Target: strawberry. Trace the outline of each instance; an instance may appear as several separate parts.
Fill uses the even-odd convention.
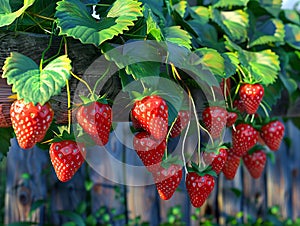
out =
[[[284,130],[285,130],[284,126],[280,121],[276,120],[271,122],[270,122],[262,127],[260,133],[261,137],[265,143],[270,149],[270,150],[275,151],[279,149],[284,135]]]
[[[226,125],[227,127],[231,127],[236,121],[238,117],[237,113],[235,112],[228,112],[227,117]]]
[[[213,106],[205,108],[202,114],[202,118],[203,122],[206,127],[208,131],[211,135],[213,139],[218,138],[219,138],[226,124],[227,118],[227,113],[226,109],[223,108],[218,106]]]
[[[155,182],[157,190],[161,199],[166,200],[170,199],[173,195],[180,183],[182,176],[182,166],[174,164],[173,164],[166,168],[159,166],[153,173],[154,182]]]
[[[85,149],[82,145],[71,140],[62,140],[64,141],[55,142],[50,145],[50,147],[49,152],[51,161],[57,176],[60,181],[65,182],[71,179],[84,162],[84,159]]]
[[[201,176],[195,172],[189,172],[186,177],[186,186],[189,197],[192,205],[197,208],[202,206],[214,188],[215,182],[214,177],[208,174],[203,174],[205,175]]]
[[[32,102],[27,104],[22,100],[16,100],[11,106],[10,110],[10,114],[12,125],[16,135],[19,144],[22,149],[27,149],[31,148],[38,142],[43,140],[50,125],[53,119],[54,113],[49,103],[42,106],[38,103],[35,107]]]
[[[82,106],[77,110],[76,117],[79,124],[83,129],[84,131],[90,135],[97,145],[102,146],[107,144],[109,139],[110,130],[112,122],[112,110],[110,106],[108,104],[99,102],[98,101],[94,101]]]
[[[237,100],[234,100],[233,105],[241,114],[245,112],[246,110],[244,106],[243,101],[239,99],[235,99]]]
[[[240,161],[241,157],[235,155],[233,150],[231,148],[227,153],[227,159],[222,170],[223,173],[226,178],[226,179],[230,180],[234,179],[235,176],[238,168],[240,164]]]
[[[148,171],[153,172],[157,166],[162,160],[162,158],[165,152],[166,146],[166,141],[164,140],[160,143],[156,140],[152,138],[150,134],[145,131],[144,131],[137,133],[134,137],[133,142],[133,146],[138,155],[146,167]]]
[[[251,176],[255,179],[256,179],[260,177],[264,169],[266,161],[266,155],[264,151],[262,150],[257,150],[251,154],[247,153],[243,156],[243,161]]]
[[[140,127],[147,131],[153,138],[160,141],[164,140],[167,134],[168,130],[168,107],[164,99],[157,95],[145,96],[142,100],[136,100],[133,107],[131,112],[132,116],[136,121]]]
[[[240,98],[242,101],[246,111],[248,114],[252,114],[256,113],[257,109],[258,109],[261,102],[263,98],[264,94],[264,89],[262,85],[257,83],[258,84],[250,84],[246,83],[248,84],[244,84],[240,87],[239,94]]]
[[[186,110],[182,110],[178,112],[178,115],[176,120],[171,130],[170,135],[173,139],[174,138],[180,135],[180,134],[183,130],[188,124],[190,119],[190,111]]]
[[[227,159],[227,153],[226,148],[218,148],[220,149],[216,152],[203,152],[203,154],[202,156],[205,163],[212,166],[212,170],[213,170],[218,174],[221,172]]]
[[[232,131],[232,139],[233,151],[235,154],[236,155],[240,157],[246,153],[249,150],[257,143],[258,139],[258,133],[251,125],[243,123],[241,123],[236,126],[235,130]]]

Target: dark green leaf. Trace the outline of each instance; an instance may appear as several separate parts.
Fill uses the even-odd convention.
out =
[[[300,18],[299,13],[295,10],[286,9],[284,10],[283,11],[284,15],[286,19],[295,24],[300,25]]]
[[[285,40],[287,43],[287,44],[296,49],[300,50],[300,27],[296,25],[292,24],[285,24],[285,34],[286,32]]]
[[[57,211],[57,213],[63,216],[68,218],[74,222],[77,226],[85,226],[85,224],[83,218],[78,214],[74,212],[66,210],[61,210],[63,211]]]
[[[227,52],[225,53],[223,53],[222,56],[224,58],[225,68],[225,73],[226,77],[224,78],[228,78],[236,73],[236,70],[239,64],[239,61],[237,53]]]
[[[176,10],[183,19],[184,17],[186,12],[187,4],[188,4],[186,0],[182,0],[177,3],[178,4],[173,5],[173,10]]]
[[[149,5],[145,5],[143,10],[144,16],[146,20],[147,30],[147,35],[149,35],[149,34],[156,40],[161,41],[162,39],[162,33],[160,27],[158,25],[157,21],[156,21],[154,16],[151,10],[148,6]]]
[[[281,20],[275,19],[271,19],[266,21],[263,19],[261,20],[257,20],[256,23],[256,27],[252,36],[250,36],[249,44],[249,47],[253,47],[253,46],[266,44],[273,43],[283,44],[285,35],[284,25]]]
[[[234,188],[229,189],[234,193],[236,197],[240,197],[242,195],[242,191],[240,189]]]
[[[271,107],[277,103],[277,102],[280,98],[284,87],[279,79],[273,84],[269,85],[265,88],[264,98],[263,96],[263,101],[265,102]]]
[[[213,9],[212,13],[212,17],[213,21],[217,23],[232,40],[237,41],[241,41],[241,42],[245,41],[248,35],[247,33],[248,25],[248,16],[247,12],[243,10],[225,11],[220,11],[216,9]]]
[[[262,7],[272,15],[275,17],[279,17],[278,16],[281,10],[282,0],[260,0],[258,1],[261,7]]]
[[[248,4],[249,0],[229,0],[231,1],[225,0],[218,0],[214,5],[213,3],[213,7],[216,8],[230,8],[234,6],[247,6],[247,2]]]
[[[180,26],[172,26],[170,27],[166,27],[163,31],[165,39],[170,42],[179,45],[177,46],[182,46],[188,48],[186,49],[191,49],[191,37],[189,33],[181,28]]]
[[[108,12],[106,18],[102,18],[98,21],[92,17],[85,5],[78,0],[63,0],[58,3],[56,14],[58,26],[60,27],[60,34],[70,36],[80,40],[81,42],[86,44],[89,43],[98,46],[105,41],[111,39],[115,36],[122,34],[124,31],[128,30],[130,26],[133,26],[138,17],[142,16],[141,7],[140,8],[141,3],[134,0],[116,0],[111,7]]]
[[[14,12],[12,12],[11,7],[9,3],[9,0],[1,0],[0,3],[0,27],[4,26],[9,25],[14,22],[15,19],[19,17],[25,12],[27,8],[33,4],[35,0],[24,0],[24,4],[21,8]]]
[[[222,76],[224,75],[224,69],[225,71],[224,64],[224,59],[221,55],[221,54],[216,51],[216,50],[208,48],[200,48],[202,49],[198,49],[194,52],[200,57],[200,62],[198,63],[201,63],[209,68],[215,75]]]
[[[210,12],[208,8],[203,6],[195,6],[190,8],[189,7],[189,11],[192,17],[193,18],[197,20],[197,22],[202,23],[200,24],[205,24],[209,22],[210,16]]]
[[[13,136],[13,129],[11,128],[0,128],[0,145],[1,143],[0,151],[0,155],[2,155],[2,157],[6,156],[9,150],[10,144],[10,140]],[[0,161],[1,163],[1,159],[2,160],[0,156]]]
[[[40,199],[35,201],[31,204],[30,211],[31,215],[33,212],[47,203],[47,201],[43,199]]]
[[[19,99],[24,99],[25,102],[33,102],[34,104],[39,103],[43,106],[52,96],[60,94],[62,88],[66,83],[70,76],[71,62],[67,55],[63,55],[57,58],[52,61],[45,67],[40,72],[38,65],[31,59],[26,56],[16,52],[13,52],[6,60],[3,67],[3,78],[7,78],[7,83],[11,85],[12,83],[12,91],[17,93]]]
[[[256,52],[252,52],[244,51],[244,54],[248,62],[248,69],[253,77],[258,81],[259,81],[263,84],[266,85],[274,83],[278,76],[279,70],[280,70],[280,66],[279,57],[275,53],[270,50],[263,50],[265,51]]]
[[[159,76],[161,63],[157,62],[141,62],[133,64],[127,66],[125,70],[126,70],[126,73],[133,76],[135,80],[141,79],[145,77],[155,76]],[[152,85],[154,85],[153,83]]]

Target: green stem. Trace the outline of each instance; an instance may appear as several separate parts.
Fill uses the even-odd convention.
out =
[[[198,142],[198,146],[197,150],[198,154],[198,158],[199,162],[198,163],[200,168],[201,160],[201,137],[200,130],[199,126],[197,126],[197,130]],[[193,109],[194,117],[195,115],[196,122],[200,122],[199,121],[197,113],[194,101],[191,95],[190,97]]]
[[[46,52],[50,49],[52,42],[53,37],[54,23],[52,25],[52,29],[49,42],[47,47],[42,53],[41,59],[39,67],[39,68],[41,72],[43,68],[43,64]]]
[[[60,45],[57,53],[53,56],[46,60],[44,60],[43,64],[45,64],[53,60],[54,59],[59,56],[62,48],[62,44],[64,39],[61,39]]]
[[[185,156],[184,153],[185,145],[187,137],[188,131],[190,127],[190,121],[189,119],[188,125],[187,125],[183,140],[182,149],[182,151],[181,155],[182,153],[183,165],[185,170],[186,176],[188,172],[188,171],[187,169]]]
[[[91,95],[93,93],[90,87],[87,82],[82,79],[78,76],[76,75],[71,71],[71,73],[70,71],[71,75],[84,84],[88,89]]]
[[[212,94],[214,103],[215,101],[216,103],[216,98],[215,93],[212,86],[210,87]]]
[[[67,108],[68,106],[68,132],[70,135],[71,131],[71,96],[70,91],[69,82],[67,79],[66,81],[67,97],[68,97],[67,99],[68,103]]]
[[[29,12],[28,13],[28,14],[32,14],[31,15],[42,19],[51,21],[55,21],[55,19],[53,18],[48,17],[41,15]]]
[[[260,103],[260,105],[262,108],[267,118],[269,118],[270,117],[268,112],[264,104],[262,103]]]
[[[25,12],[25,13],[38,27],[42,30],[47,33],[51,34],[53,33],[49,31],[41,26],[40,23],[35,20],[29,13]]]
[[[95,85],[91,94],[94,95],[99,84],[102,80],[108,73],[110,71],[111,63],[110,63],[106,70],[100,78],[96,81]]]

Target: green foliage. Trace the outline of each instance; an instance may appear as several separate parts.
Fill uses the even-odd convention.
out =
[[[126,0],[128,1],[119,0],[115,1],[109,10],[105,17],[101,17],[99,21],[92,17],[86,6],[78,0],[63,0],[58,3],[56,14],[58,25],[60,28],[60,35],[65,35],[73,37],[80,40],[82,43],[89,44],[87,43],[93,44],[97,46],[103,43],[104,41],[112,39],[113,37],[123,33],[124,31],[129,29],[129,26],[133,26],[136,19],[140,16],[142,16],[140,5],[141,4],[134,0]]]
[[[5,25],[9,25],[12,23],[25,12],[27,8],[31,6],[35,1],[36,0],[24,0],[24,4],[21,8],[14,12],[13,13],[10,5],[9,0],[1,0],[0,3],[0,27],[7,26]]]
[[[70,59],[65,55],[59,57],[53,60],[47,65],[43,69],[39,69],[38,65],[31,59],[26,56],[16,52],[12,52],[10,57],[7,58],[4,64],[3,69],[3,73],[2,77],[7,79],[7,83],[13,86],[12,91],[18,94],[18,98],[22,99],[26,102],[32,102],[35,104],[39,103],[43,106],[52,96],[60,94],[62,86],[65,86],[66,82],[70,77],[71,63]]]

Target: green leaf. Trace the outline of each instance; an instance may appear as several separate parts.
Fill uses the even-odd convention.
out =
[[[234,6],[247,6],[247,2],[248,4],[249,0],[229,0],[231,1],[225,0],[220,0],[218,1],[214,4],[213,5],[214,8],[232,8]]]
[[[212,13],[212,17],[213,21],[217,23],[232,40],[237,41],[241,41],[241,42],[245,41],[248,35],[247,33],[248,23],[248,16],[247,12],[243,10],[225,11],[220,11],[216,9],[213,9]]]
[[[147,4],[144,6],[143,13],[146,20],[147,30],[147,35],[151,34],[150,35],[156,40],[161,41],[162,39],[162,32],[159,26],[158,25],[157,21],[155,20],[155,16],[153,14],[151,10],[148,6]]]
[[[13,129],[11,128],[0,128],[0,135],[1,133],[0,140],[1,147],[0,150],[0,163],[4,156],[7,156],[7,154],[9,150],[10,144],[10,140],[13,136]]]
[[[280,80],[281,79],[277,79],[275,83],[268,85],[265,89],[264,98],[263,96],[263,101],[265,102],[271,107],[277,103],[277,102],[281,97],[282,92],[284,87]]]
[[[230,77],[236,73],[236,70],[240,62],[238,57],[237,53],[233,53],[225,52],[227,53],[223,53],[222,56],[224,58],[225,68],[225,78],[229,78]]]
[[[221,76],[225,75],[224,74],[224,69],[225,71],[224,64],[224,59],[219,52],[214,49],[206,48],[200,48],[202,49],[198,49],[193,53],[196,53],[200,58],[202,64],[206,66],[211,70],[213,74]]]
[[[24,4],[21,8],[14,12],[12,12],[9,2],[9,0],[1,0],[0,3],[0,27],[7,26],[5,25],[9,25],[12,23],[25,12],[27,8],[33,4],[35,0],[24,0]]]
[[[182,18],[184,18],[186,11],[187,6],[187,2],[186,0],[182,0],[177,3],[178,4],[173,5],[173,10],[176,10]]]
[[[300,18],[299,13],[295,10],[286,9],[284,10],[283,11],[284,17],[291,22],[295,24],[300,25]]]
[[[159,76],[161,63],[159,62],[138,62],[140,63],[136,63],[128,65],[125,70],[126,70],[126,73],[133,76],[136,81],[145,77],[155,76]]]
[[[85,226],[85,224],[83,218],[78,214],[74,212],[66,210],[61,210],[63,211],[57,211],[57,213],[68,218],[74,222],[77,226]]]
[[[242,191],[240,189],[234,188],[229,189],[234,193],[237,198],[241,197],[242,193]]]
[[[298,50],[300,50],[300,27],[296,25],[292,24],[285,24],[285,27],[284,27],[286,35],[285,38],[286,43],[290,46]]]
[[[165,39],[170,42],[179,45],[177,46],[182,46],[188,48],[186,49],[191,49],[191,38],[192,38],[188,32],[180,28],[182,27],[178,26],[172,26],[170,27],[165,27],[163,31]]]
[[[248,62],[248,63],[247,67],[251,74],[256,80],[261,82],[262,84],[266,85],[274,83],[277,77],[278,77],[278,73],[280,69],[280,64],[279,57],[275,53],[270,50],[263,50],[265,51],[256,52],[252,52],[244,51],[244,54]]]
[[[192,18],[196,19],[198,23],[204,24],[208,23],[210,18],[210,12],[208,8],[203,6],[195,6],[190,8],[189,9],[189,13],[190,13]]]
[[[248,46],[251,47],[258,45],[273,43],[283,44],[285,35],[284,25],[281,20],[275,19],[271,19],[266,21],[262,19],[263,20],[257,20],[256,25],[256,27],[253,34],[250,38]]]
[[[129,30],[129,27],[134,25],[134,21],[138,20],[138,17],[143,16],[141,6],[140,8],[141,3],[134,0],[116,0],[111,7],[108,12],[106,17],[100,19],[100,21],[96,21],[91,15],[86,6],[78,0],[63,0],[58,3],[56,14],[58,26],[60,27],[60,35],[66,35],[78,39],[85,44],[89,43],[98,46],[104,42],[104,41],[109,40],[118,35],[123,34],[124,31]]]
[[[268,12],[275,17],[279,17],[278,16],[281,10],[282,0],[258,0],[259,3],[261,7],[262,7]]]
[[[225,52],[227,53],[223,53],[222,56],[224,58],[225,68],[225,73],[226,77],[224,78],[228,78],[230,77],[236,73],[236,70],[240,62],[239,61],[237,53]]]
[[[3,78],[7,78],[7,83],[12,86],[12,91],[17,93],[19,99],[24,99],[25,102],[31,102],[35,104],[39,103],[43,106],[52,96],[60,94],[62,88],[66,83],[70,76],[71,62],[67,55],[63,55],[58,57],[52,61],[44,68],[40,71],[37,64],[33,60],[26,56],[22,54],[16,52],[12,52],[10,56],[6,60],[3,67]]]

